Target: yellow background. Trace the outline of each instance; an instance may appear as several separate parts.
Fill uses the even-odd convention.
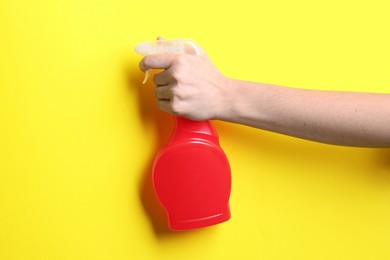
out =
[[[390,44],[389,29],[390,21],[388,1],[342,1],[338,0],[318,1],[301,0],[293,1],[176,1],[92,0],[35,1],[0,0],[0,259],[51,259],[298,259],[390,259],[390,151],[386,149],[363,149],[331,146],[292,138],[223,122],[215,122],[221,142],[231,164],[233,179],[231,199],[232,219],[224,224],[195,231],[174,233],[167,230],[165,220],[152,192],[150,181],[150,168],[155,152],[167,139],[172,126],[170,117],[156,110],[152,84],[141,86],[143,75],[138,69],[139,55],[132,52],[136,43],[162,35],[167,38],[192,38],[205,48],[219,69],[229,77],[311,89],[390,92]]]

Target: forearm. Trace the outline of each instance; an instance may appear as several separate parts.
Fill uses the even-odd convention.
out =
[[[195,120],[219,119],[242,124],[270,131],[320,142],[341,145],[367,147],[390,147],[390,94],[378,94],[311,90],[297,89],[266,84],[248,82],[229,79],[222,75],[206,55],[188,55],[160,54],[145,57],[140,64],[140,68],[144,71],[151,69],[161,69],[165,70],[155,76],[156,89],[155,94],[158,99],[158,107],[165,112]]]
[[[266,130],[310,140],[332,144],[365,147],[390,147],[390,94],[359,93],[351,92],[322,91],[297,89],[272,85],[233,80],[228,80],[229,87],[225,96],[228,100],[229,108],[226,108],[225,113],[220,113],[219,119],[242,124]]]

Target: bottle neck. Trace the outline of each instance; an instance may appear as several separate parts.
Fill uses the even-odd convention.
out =
[[[174,129],[171,141],[181,139],[203,138],[207,139],[211,139],[218,138],[218,136],[216,131],[209,120],[203,121],[195,121],[181,117],[174,116]]]

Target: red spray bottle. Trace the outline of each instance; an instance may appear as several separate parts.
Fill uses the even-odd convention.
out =
[[[171,230],[186,230],[204,227],[220,223],[230,219],[229,199],[231,188],[231,174],[228,160],[219,144],[219,136],[210,121],[194,121],[181,117],[174,116],[175,126],[171,137],[167,144],[159,151],[155,158],[153,168],[153,185],[158,198],[167,213],[168,225]],[[145,42],[138,45],[135,50],[140,54],[147,55],[161,53],[188,53],[201,55],[201,50],[193,41],[182,39],[164,40],[150,42]],[[148,80],[151,71],[147,71],[145,76],[144,83]]]

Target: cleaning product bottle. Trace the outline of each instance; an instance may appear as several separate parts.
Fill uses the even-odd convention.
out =
[[[231,188],[231,174],[228,160],[219,144],[219,138],[210,121],[194,121],[181,117],[174,116],[175,128],[169,141],[158,153],[155,158],[153,168],[153,183],[155,191],[168,216],[168,225],[171,230],[186,230],[204,227],[220,223],[230,219],[229,199]],[[140,54],[147,55],[161,53],[183,53],[201,55],[201,49],[192,41],[184,39],[164,40],[150,42],[145,42],[138,45],[135,50]],[[151,73],[146,73],[144,81],[145,83]]]

